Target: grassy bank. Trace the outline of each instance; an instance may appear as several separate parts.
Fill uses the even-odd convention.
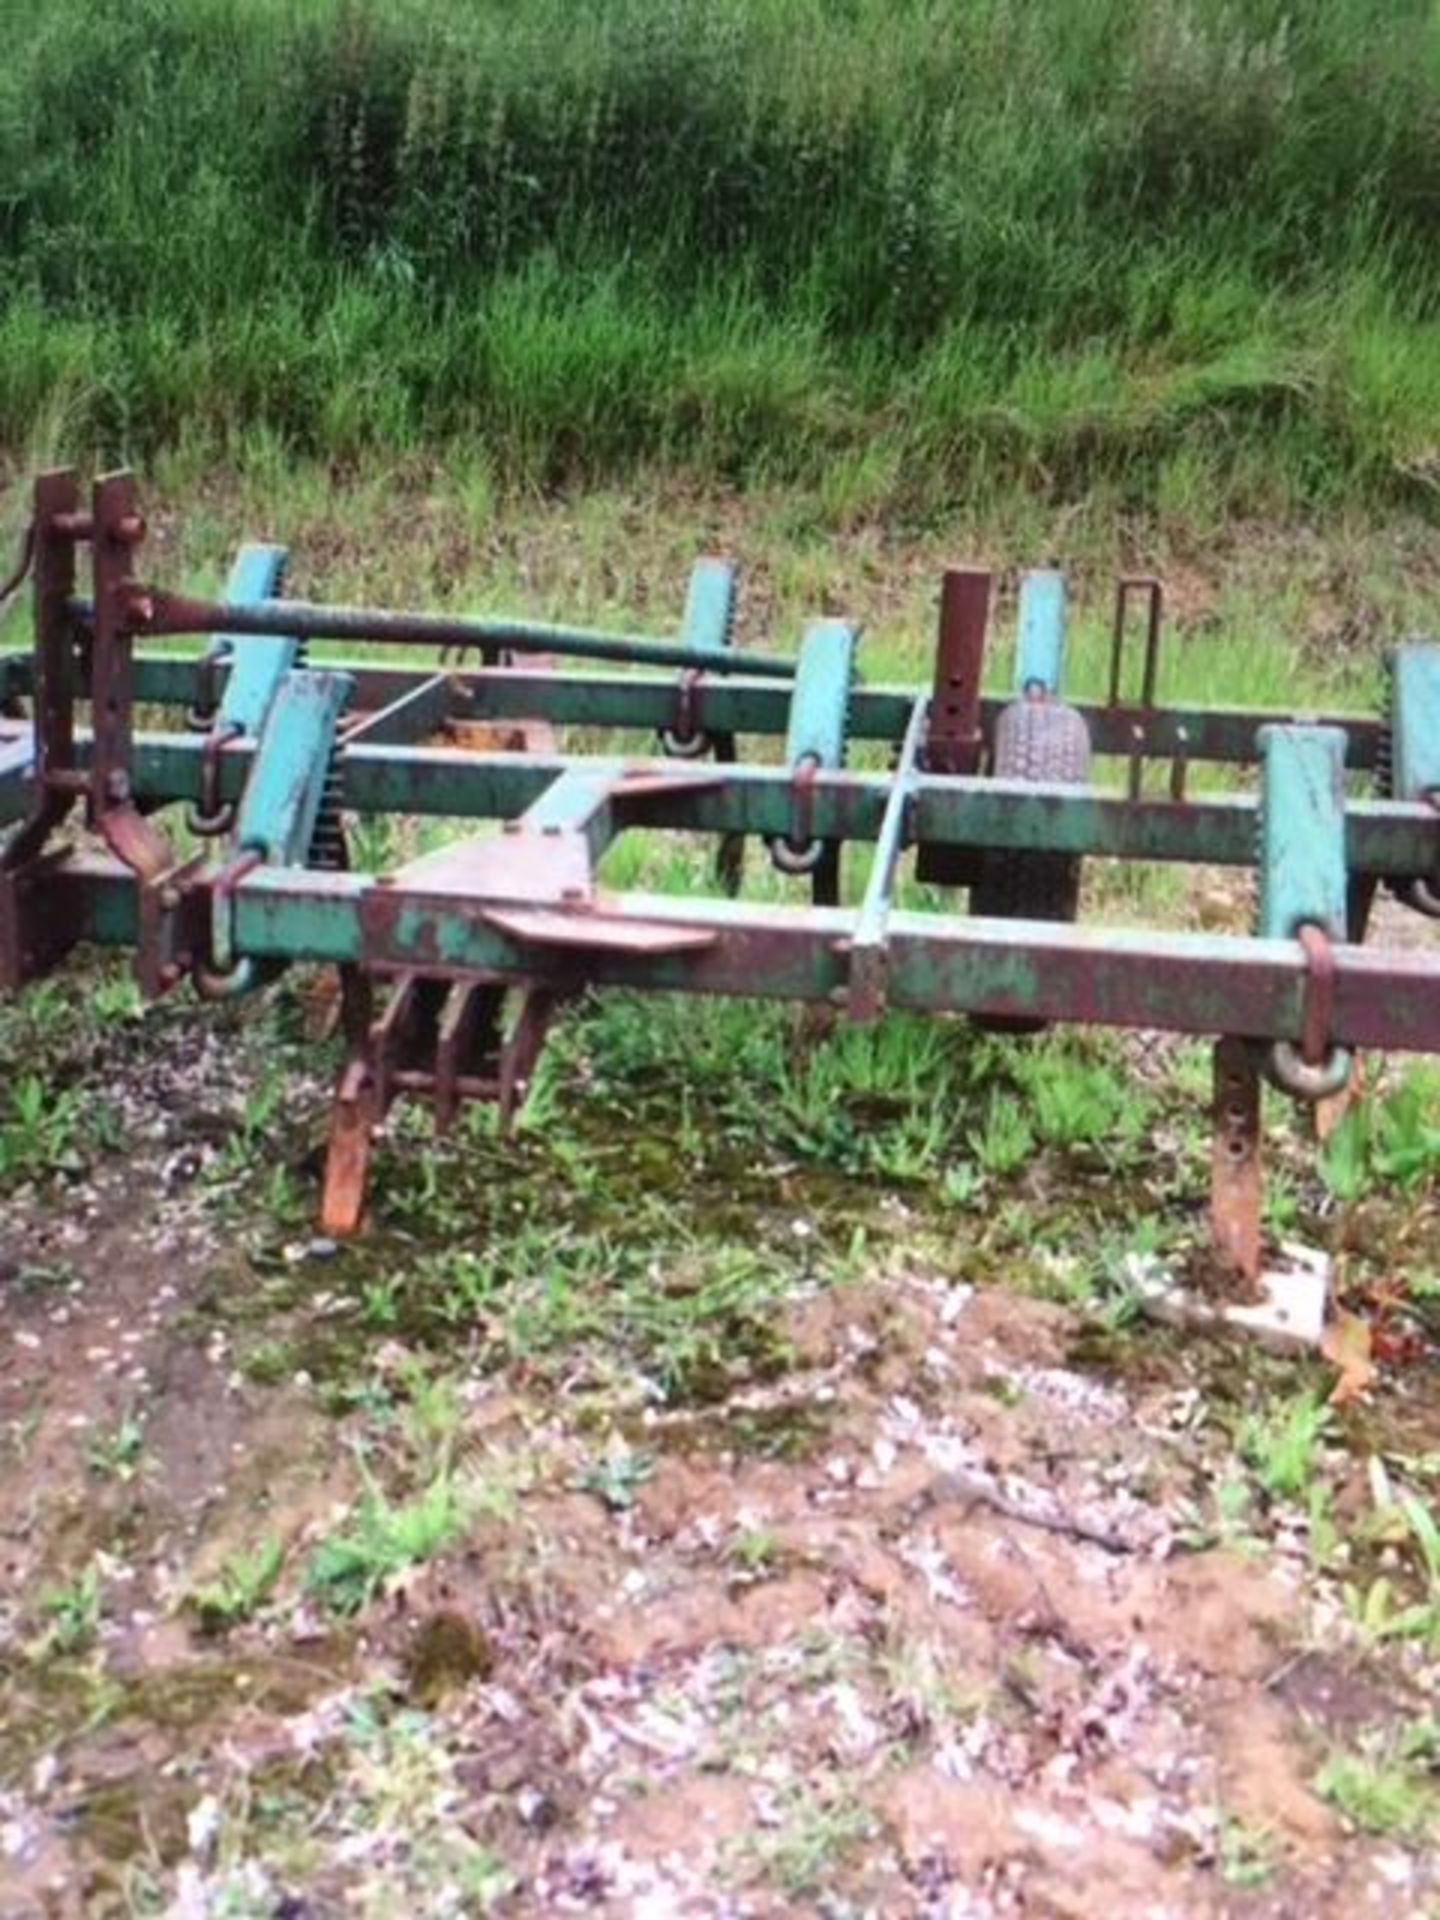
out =
[[[8,21],[0,109],[0,440],[13,449],[37,438],[129,456],[260,438],[337,461],[465,442],[504,480],[571,482],[654,461],[724,479],[822,485],[840,508],[919,508],[1016,484],[1067,499],[1102,477],[1132,504],[1166,509],[1199,497],[1245,511],[1289,511],[1349,497],[1428,499],[1440,473],[1440,357],[1433,258],[1440,217],[1440,23],[1424,0],[1313,0],[1309,7],[1150,0],[535,0],[456,7],[393,0],[51,0]]]

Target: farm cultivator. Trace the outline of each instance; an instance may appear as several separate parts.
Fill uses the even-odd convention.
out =
[[[16,992],[85,941],[134,948],[140,986],[153,997],[189,981],[206,999],[252,992],[295,960],[339,965],[348,1056],[335,1099],[322,1217],[332,1233],[358,1226],[374,1130],[398,1096],[428,1095],[443,1125],[468,1098],[515,1107],[561,1002],[588,986],[766,996],[830,1004],[863,1021],[889,1006],[970,1016],[1005,1031],[1068,1021],[1216,1036],[1213,1231],[1241,1292],[1259,1270],[1261,1076],[1305,1103],[1342,1094],[1358,1048],[1440,1051],[1440,959],[1362,945],[1381,884],[1425,915],[1440,910],[1440,645],[1401,645],[1384,716],[1318,719],[1158,705],[1161,590],[1148,579],[1120,583],[1109,700],[1086,706],[1061,699],[1066,604],[1059,575],[1033,572],[1022,581],[1014,694],[1000,703],[980,695],[991,581],[981,570],[944,575],[932,685],[911,689],[860,684],[856,629],[837,619],[811,625],[793,659],[734,648],[732,570],[702,559],[673,639],[313,604],[279,598],[284,553],[273,546],[243,548],[221,601],[200,601],[145,583],[138,559],[146,528],[129,475],[101,478],[87,504],[71,472],[40,477],[24,556],[9,591],[33,575],[34,648],[0,658],[0,990]],[[1246,937],[1074,925],[1083,857],[1222,865],[1256,872],[1257,919]],[[705,896],[614,894],[597,877],[617,837],[638,828],[715,836],[716,884]],[[442,816],[486,825],[387,873],[350,869],[345,822],[355,816]],[[747,839],[805,891],[783,906],[740,897]],[[970,915],[897,907],[901,862],[911,849],[929,900],[969,893]],[[1219,762],[1258,768],[1253,793],[1191,795],[1190,768]],[[872,850],[858,905],[839,904],[842,848]],[[306,652],[316,642],[384,643],[386,656],[323,663]],[[1138,695],[1125,693],[1124,638],[1144,626]],[[884,770],[847,768],[850,746],[883,743]],[[1121,766],[1113,791],[1090,784],[1092,757]],[[182,854],[162,824],[173,806],[189,822]],[[201,648],[136,651],[169,636],[205,636]],[[742,763],[741,737],[767,754]]]

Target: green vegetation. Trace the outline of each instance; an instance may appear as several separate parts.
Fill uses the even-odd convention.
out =
[[[92,1562],[72,1582],[49,1589],[41,1598],[41,1608],[49,1623],[33,1650],[40,1657],[50,1654],[77,1655],[88,1650],[97,1639],[101,1618],[102,1602],[98,1567]]]
[[[225,1561],[212,1581],[201,1584],[188,1597],[203,1631],[217,1634],[253,1617],[273,1595],[283,1569],[285,1557],[284,1545],[274,1537],[263,1540],[253,1548],[239,1550]]]
[[[1432,261],[1440,206],[1440,21],[1425,0],[1187,0],[973,0],[546,0],[439,7],[414,0],[54,0],[9,19],[0,93],[0,443],[55,440],[143,457],[161,446],[268,444],[339,460],[460,444],[502,478],[559,482],[654,459],[725,477],[809,482],[840,521],[878,506],[985,497],[1005,478],[1066,498],[1102,477],[1133,501],[1170,510],[1206,498],[1244,509],[1430,492],[1438,472],[1431,424],[1440,390]]]
[[[1333,1804],[1345,1820],[1363,1832],[1420,1840],[1433,1831],[1437,1811],[1435,1794],[1426,1777],[1425,1765],[1434,1755],[1434,1729],[1426,1722],[1397,1738],[1370,1741],[1363,1752],[1333,1754],[1317,1774],[1315,1784],[1320,1795]]]

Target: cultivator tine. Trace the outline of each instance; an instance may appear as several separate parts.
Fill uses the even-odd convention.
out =
[[[352,1236],[359,1228],[363,1215],[374,1132],[381,1119],[373,1073],[365,1059],[348,1061],[333,1103],[320,1210],[320,1223],[323,1233],[338,1238]]]
[[[477,1083],[485,1062],[494,1056],[505,993],[504,986],[482,981],[461,981],[451,987],[439,1019],[435,1052],[433,1107],[437,1133],[447,1132],[453,1124],[465,1093],[463,1083],[467,1077]]]
[[[525,991],[515,1024],[505,1042],[500,1055],[499,1107],[502,1133],[509,1134],[528,1094],[530,1081],[552,1024],[565,998],[561,992],[537,987]]]

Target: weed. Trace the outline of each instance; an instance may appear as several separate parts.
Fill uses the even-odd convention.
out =
[[[577,1484],[580,1490],[595,1493],[612,1512],[621,1512],[633,1506],[637,1494],[653,1475],[655,1467],[654,1457],[647,1453],[629,1450],[620,1444],[609,1449],[602,1458],[583,1471]]]
[[[1220,1823],[1217,1868],[1225,1885],[1243,1891],[1252,1891],[1265,1886],[1276,1873],[1275,1838],[1269,1828],[1252,1828],[1232,1816],[1223,1816]]]
[[[81,1163],[75,1148],[84,1102],[78,1088],[54,1089],[42,1074],[30,1072],[16,1078],[0,1098],[0,1183],[34,1176],[74,1170]]]
[[[469,1516],[461,1490],[447,1474],[434,1478],[421,1494],[407,1503],[391,1504],[373,1484],[366,1489],[352,1517],[350,1529],[320,1542],[311,1554],[306,1583],[339,1613],[357,1613],[397,1574],[440,1553],[460,1539]]]
[[[1376,1742],[1368,1752],[1332,1754],[1316,1775],[1315,1786],[1320,1796],[1335,1806],[1344,1819],[1363,1832],[1419,1841],[1432,1830],[1437,1812],[1435,1793],[1410,1759]]]
[[[51,1589],[42,1596],[41,1609],[50,1622],[35,1651],[41,1654],[53,1652],[65,1656],[81,1653],[93,1645],[98,1635],[101,1613],[101,1592],[98,1566],[92,1564],[71,1583]]]
[[[252,1549],[242,1549],[230,1557],[221,1567],[213,1580],[193,1590],[188,1598],[205,1633],[221,1633],[254,1617],[275,1591],[284,1565],[285,1553],[282,1543],[273,1536]]]
[[[1307,1492],[1322,1442],[1333,1425],[1332,1411],[1316,1396],[1304,1395],[1268,1411],[1246,1416],[1237,1432],[1237,1449],[1268,1495],[1277,1499],[1295,1499]]]
[[[780,1545],[774,1536],[761,1529],[750,1529],[737,1534],[728,1547],[728,1559],[742,1576],[754,1579],[762,1578],[774,1571],[780,1556]]]
[[[1035,1150],[1035,1138],[1022,1107],[1012,1095],[997,1092],[992,1095],[987,1107],[983,1128],[970,1141],[976,1158],[985,1172],[1003,1177],[1016,1171],[1030,1160]]]
[[[837,1876],[848,1855],[874,1835],[876,1823],[867,1811],[839,1793],[825,1793],[807,1788],[795,1788],[784,1796],[773,1828],[759,1832],[743,1843],[738,1856],[754,1871],[777,1886],[791,1901],[814,1896]]]
[[[141,1466],[144,1435],[143,1425],[132,1416],[126,1415],[112,1432],[95,1436],[87,1450],[87,1463],[92,1472],[103,1478],[111,1478],[124,1483],[134,1478]]]
[[[1085,1055],[1071,1041],[1053,1041],[1031,1051],[1017,1050],[1013,1071],[1020,1086],[1024,1089],[1035,1131],[1044,1143],[1064,1147],[1133,1139],[1143,1130],[1146,1102],[1106,1061]]]
[[[250,442],[262,467],[301,448],[333,460],[453,442],[467,508],[488,516],[498,483],[551,483],[673,458],[727,480],[763,473],[813,481],[820,522],[839,527],[894,504],[990,493],[1004,477],[1079,499],[1103,478],[1202,530],[1255,505],[1423,491],[1435,482],[1426,426],[1437,400],[1428,308],[1436,27],[1424,5],[1388,7],[1377,37],[1373,0],[1322,0],[1285,12],[1062,0],[970,9],[942,36],[926,6],[867,0],[824,8],[748,0],[455,9],[439,33],[427,0],[252,0],[242,17],[214,0],[106,9],[54,0],[14,14],[0,90],[5,295],[0,305],[0,434],[12,448],[59,418],[76,443],[140,449]],[[233,168],[193,165],[221,119],[238,128]],[[159,73],[169,84],[96,114],[120,74]],[[180,328],[164,292],[171,257],[190,262]]]

